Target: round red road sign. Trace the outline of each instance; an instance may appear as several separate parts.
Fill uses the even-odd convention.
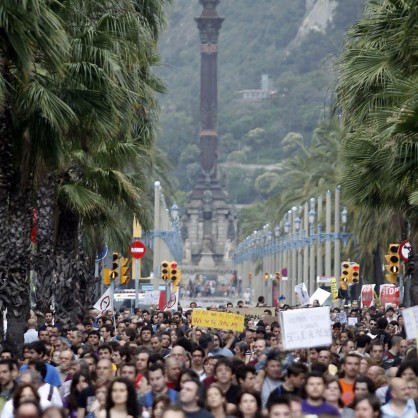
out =
[[[130,245],[129,252],[132,257],[132,258],[139,259],[143,257],[146,253],[146,248],[144,244],[140,241],[132,241]]]
[[[405,240],[401,242],[399,246],[399,254],[402,259],[404,262],[408,262],[409,253],[411,249],[411,245],[409,240]]]

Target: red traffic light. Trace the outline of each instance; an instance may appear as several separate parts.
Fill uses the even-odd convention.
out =
[[[172,269],[176,269],[177,267],[177,263],[175,262],[171,262],[170,267]]]
[[[355,272],[359,271],[359,266],[358,265],[354,265],[353,267],[353,271],[357,271]]]

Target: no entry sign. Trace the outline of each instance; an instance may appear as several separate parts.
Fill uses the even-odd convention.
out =
[[[402,258],[404,262],[408,262],[409,258],[409,254],[411,249],[411,245],[408,239],[404,241],[402,241],[399,247],[399,254],[401,258]]]
[[[144,244],[140,241],[133,241],[130,245],[129,252],[132,257],[132,258],[139,259],[143,257],[146,253],[146,248]]]

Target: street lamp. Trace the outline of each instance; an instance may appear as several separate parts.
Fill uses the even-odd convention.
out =
[[[179,214],[179,208],[175,201],[170,209],[171,216],[174,221],[177,221]]]
[[[313,225],[315,221],[316,217],[316,213],[314,209],[311,209],[308,214],[309,222],[309,223],[313,228]]]
[[[288,221],[286,221],[284,225],[284,231],[287,235],[289,233],[290,229],[290,222]]]
[[[343,230],[345,233],[345,230],[347,222],[347,209],[344,207],[341,212],[341,222],[343,226]]]
[[[301,222],[301,219],[298,217],[296,217],[294,221],[295,227],[296,232],[299,232],[302,220]]]

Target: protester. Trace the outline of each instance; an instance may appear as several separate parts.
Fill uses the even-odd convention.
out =
[[[192,326],[190,315],[183,317],[180,310],[153,313],[149,311],[132,314],[125,308],[113,318],[103,315],[95,323],[100,332],[92,329],[92,318],[82,317],[77,324],[69,324],[64,328],[49,324],[41,331],[41,324],[31,322],[31,334],[38,333],[41,339],[25,345],[20,357],[20,377],[16,355],[6,349],[2,351],[0,362],[0,403],[3,407],[1,418],[13,418],[12,398],[15,393],[23,401],[37,401],[37,393],[43,410],[52,403],[59,406],[64,400],[65,412],[59,408],[51,409],[45,418],[110,418],[128,415],[129,384],[134,386],[138,418],[197,418],[258,417],[260,411],[270,418],[287,417],[300,417],[304,414],[335,414],[344,418],[376,418],[382,413],[384,418],[413,416],[418,402],[418,365],[415,343],[397,334],[384,317],[388,311],[341,307],[338,312],[329,313],[333,321],[328,345],[288,351],[284,350],[284,339],[289,336],[289,329],[274,322],[270,325],[260,317],[246,317],[242,332],[230,332],[224,323],[213,329]],[[46,375],[52,368],[59,378],[60,391],[52,385],[44,384],[41,374]],[[357,326],[347,326],[341,313],[357,318]],[[51,363],[51,345],[56,347],[56,368]],[[305,345],[316,345],[316,338],[304,338]],[[111,407],[106,402],[114,388],[114,403]],[[375,332],[366,336],[365,330],[370,324]],[[117,325],[116,334],[112,337],[113,319]],[[303,329],[303,324],[296,324],[291,331]],[[25,386],[22,398],[18,381]],[[393,314],[401,318],[400,312],[395,306]],[[211,311],[219,310],[215,304]],[[390,334],[387,342],[385,333]]]

